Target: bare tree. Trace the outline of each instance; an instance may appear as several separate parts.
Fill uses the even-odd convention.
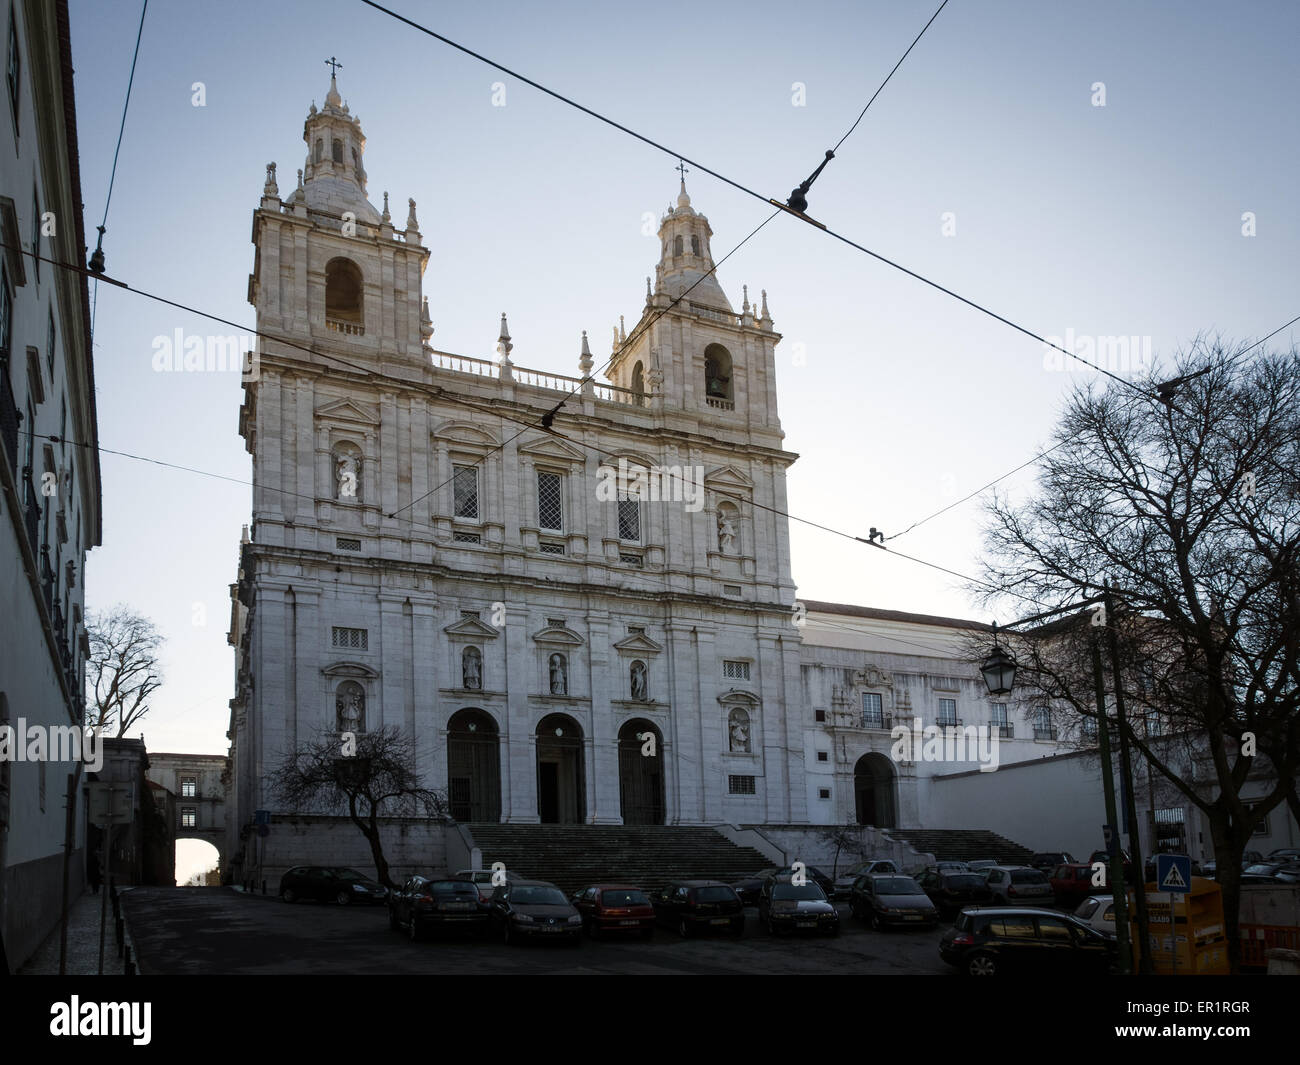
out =
[[[1060,444],[1044,462],[1035,497],[1020,506],[997,498],[988,507],[986,579],[999,590],[984,597],[1024,614],[1037,610],[1023,601],[1058,607],[1100,594],[1107,581],[1117,590],[1114,616],[1099,619],[1118,639],[1128,719],[1123,738],[1164,782],[1202,813],[1210,829],[1222,888],[1230,962],[1239,964],[1238,918],[1241,858],[1257,826],[1282,802],[1294,803],[1300,758],[1300,612],[1296,593],[1300,539],[1300,351],[1243,360],[1216,343],[1198,342],[1176,360],[1173,388],[1155,370],[1136,388],[1081,389],[1070,399],[1055,435]],[[1065,698],[1083,717],[1096,716],[1083,644],[1057,633],[1054,652],[1019,644],[1028,657],[1025,679],[1046,697]],[[1247,780],[1264,794],[1245,800]]]
[[[831,825],[821,828],[816,835],[821,842],[834,847],[832,879],[838,876],[838,860],[842,850],[859,858],[866,857],[867,849],[863,840],[863,826],[853,822],[842,825]]]
[[[294,812],[345,813],[356,824],[370,846],[378,881],[390,889],[395,888],[382,847],[379,823],[385,818],[415,816],[419,810],[432,819],[447,820],[448,806],[444,793],[423,786],[417,769],[413,740],[395,725],[374,731],[353,734],[320,732],[303,748],[284,757],[269,779],[270,786],[277,799]]]
[[[108,612],[88,614],[87,627],[90,649],[86,672],[90,695],[89,724],[104,732],[114,727],[119,738],[143,718],[150,708],[150,698],[162,683],[158,654],[164,639],[151,621],[124,604],[118,604]]]

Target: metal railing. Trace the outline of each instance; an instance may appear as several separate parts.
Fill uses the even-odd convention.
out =
[[[723,410],[734,410],[735,406],[734,401],[709,396],[705,398],[707,406],[711,408]]]
[[[1055,727],[1049,727],[1045,728],[1039,727],[1034,727],[1034,736],[1035,740],[1055,740],[1057,737],[1057,731]]]
[[[1014,725],[1009,723],[1001,723],[995,722],[993,727],[997,729],[1000,739],[1010,739],[1014,738]]]
[[[859,727],[875,729],[892,729],[892,715],[883,713],[864,712],[859,713]]]
[[[348,322],[335,319],[326,318],[325,323],[327,330],[347,335],[364,335],[365,331],[363,325],[359,323]]]

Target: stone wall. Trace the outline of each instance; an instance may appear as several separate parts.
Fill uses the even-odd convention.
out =
[[[760,826],[745,826],[756,830],[785,852],[787,865],[797,860],[819,868],[829,875],[835,873],[835,847],[819,838],[826,826],[792,825],[764,825]],[[904,872],[916,872],[935,861],[932,855],[917,852],[904,842],[888,839],[882,831],[863,825],[859,830],[861,841],[860,853],[852,852],[846,848],[840,850],[837,873],[842,874],[848,867],[866,859],[890,859]]]
[[[260,872],[254,879],[266,881],[268,893],[278,893],[279,881],[284,872],[297,865],[347,866],[373,879],[376,872],[369,844],[357,826],[350,819],[319,816],[298,816],[276,820],[270,827],[270,834],[249,848],[251,855],[261,858]],[[442,872],[446,870],[445,824],[427,819],[387,819],[381,823],[381,842],[393,882],[398,883],[414,873]]]

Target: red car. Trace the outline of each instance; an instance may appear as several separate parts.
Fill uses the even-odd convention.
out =
[[[1101,889],[1092,884],[1094,872],[1092,865],[1080,863],[1064,863],[1056,866],[1050,877],[1050,883],[1055,901],[1057,905],[1075,908],[1086,898]]]
[[[649,897],[641,888],[623,884],[596,884],[573,894],[571,901],[582,917],[584,930],[594,939],[607,934],[641,935],[644,939],[653,936],[655,913]]]

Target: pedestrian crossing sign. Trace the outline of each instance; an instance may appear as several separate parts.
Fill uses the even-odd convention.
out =
[[[1156,856],[1156,874],[1157,890],[1169,893],[1189,893],[1191,889],[1191,862],[1189,857],[1185,855],[1161,854]]]

